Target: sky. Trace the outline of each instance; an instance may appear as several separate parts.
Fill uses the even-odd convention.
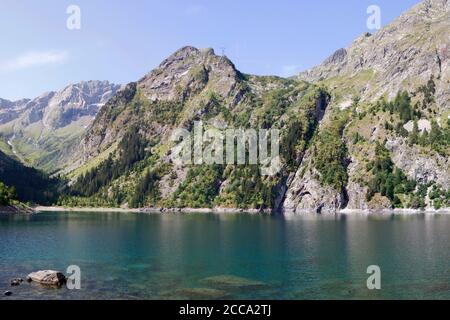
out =
[[[85,80],[108,80],[115,83],[124,84],[137,80],[157,66],[171,54],[183,46],[190,45],[200,48],[213,48],[217,54],[225,53],[241,72],[252,74],[290,76],[318,64],[339,48],[346,47],[363,32],[375,32],[368,29],[367,22],[368,17],[367,8],[371,5],[378,5],[381,15],[381,25],[385,25],[420,1],[418,0],[277,0],[208,0],[69,0],[0,0],[0,97],[9,100],[35,97],[47,91],[60,90],[69,84]],[[74,11],[68,10],[74,4],[80,9],[80,28],[67,28],[67,22],[74,27]]]

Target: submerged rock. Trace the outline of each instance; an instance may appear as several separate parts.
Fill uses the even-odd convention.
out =
[[[251,288],[260,287],[264,286],[264,283],[258,281],[229,275],[222,275],[216,276],[206,278],[201,281],[210,285],[219,287],[240,288]]]
[[[41,284],[46,285],[60,286],[66,283],[66,278],[64,274],[60,272],[51,270],[41,270],[43,271],[39,271],[31,273],[27,276],[27,281],[32,282],[36,282]]]
[[[10,291],[5,291],[4,294],[6,296],[11,296],[12,294],[12,292]]]
[[[23,281],[23,279],[21,278],[17,278],[12,280],[11,280],[10,284],[12,285],[10,286],[19,286]]]

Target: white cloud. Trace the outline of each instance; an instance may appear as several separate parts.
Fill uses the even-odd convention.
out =
[[[300,72],[301,68],[301,66],[297,65],[286,65],[282,67],[282,75],[286,77],[292,76],[295,75]]]
[[[26,69],[39,66],[51,65],[64,63],[68,58],[69,56],[67,51],[30,51],[17,56],[10,59],[4,62],[0,63],[0,71],[9,72]]]
[[[206,8],[204,6],[193,4],[191,4],[185,9],[184,14],[188,16],[193,16],[198,15],[206,11]]]

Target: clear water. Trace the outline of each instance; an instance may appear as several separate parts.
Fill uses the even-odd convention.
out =
[[[31,216],[0,216],[0,299],[410,299],[450,299],[450,215],[425,216],[353,217],[280,217],[233,214],[152,215],[127,213],[43,213]],[[46,288],[36,284],[23,283],[20,287],[9,287],[11,278],[26,276],[30,272],[43,269],[54,269],[65,271],[68,265],[78,265],[81,269],[81,290]],[[381,269],[381,290],[368,290],[366,285],[368,265],[378,265]],[[4,290],[11,290],[13,295],[7,298],[2,295]]]

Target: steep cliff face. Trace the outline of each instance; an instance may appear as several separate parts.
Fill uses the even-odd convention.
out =
[[[314,213],[324,214],[335,213],[338,208],[345,208],[347,201],[345,193],[341,190],[337,190],[331,186],[322,184],[317,177],[319,173],[311,163],[313,158],[310,153],[305,156],[293,179],[289,185],[283,205],[282,209],[284,213],[294,213],[299,214],[315,212]]]
[[[24,162],[52,171],[64,165],[73,146],[78,144],[86,129],[92,122],[101,107],[119,90],[120,86],[112,84],[107,81],[89,81],[71,85],[58,92],[48,92],[32,100],[25,99],[13,102],[2,100],[0,110],[0,134],[8,143],[14,154]]]
[[[47,104],[43,105],[42,116],[42,122],[44,127],[55,130],[69,125],[84,117],[89,117],[94,118],[102,106],[119,90],[120,86],[112,84],[107,81],[90,81],[86,82],[81,82],[77,84],[68,86],[61,91],[50,94],[51,98]]]
[[[420,183],[428,184],[434,182],[440,185],[446,190],[450,189],[450,162],[448,157],[439,154],[435,152],[425,152],[416,146],[409,146],[407,139],[395,138],[387,141],[386,144],[387,149],[391,151],[393,163],[399,168],[403,170],[406,175],[414,179]]]

